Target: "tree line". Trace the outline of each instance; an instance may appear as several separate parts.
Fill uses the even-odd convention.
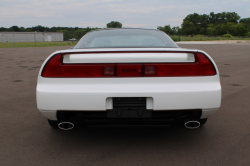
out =
[[[205,14],[200,15],[196,13],[187,15],[183,20],[181,27],[177,26],[178,27],[171,27],[170,25],[160,26],[159,25],[157,29],[161,30],[170,35],[198,35],[219,36],[229,34],[235,36],[250,36],[250,18],[245,18],[239,19],[241,18],[237,13],[233,12],[227,12],[217,13],[211,12],[209,15]]]
[[[74,38],[78,40],[88,32],[93,30],[100,29],[102,28],[93,28],[89,27],[85,28],[73,27],[52,27],[50,28],[39,25],[37,26],[25,28],[23,27],[13,26],[9,28],[0,27],[0,33],[1,31],[4,32],[62,32],[64,37],[64,41],[66,41],[72,38]],[[116,21],[112,21],[109,23],[107,23],[107,28],[122,28],[122,24],[120,22]]]
[[[198,14],[196,13],[187,15],[183,20],[181,27],[177,26],[172,27],[169,25],[159,26],[156,28],[170,35],[198,35],[219,36],[224,35],[231,36],[229,35],[238,36],[250,36],[250,18],[241,18],[237,13],[233,12],[227,12],[217,13],[211,12],[209,15],[205,14]],[[39,26],[25,28],[23,27],[13,26],[9,28],[0,27],[0,31],[13,32],[63,32],[64,36],[64,40],[68,40],[72,38],[76,38],[78,40],[88,32],[92,30],[100,29],[102,28],[93,28],[89,27],[85,28],[73,27],[51,27],[51,28],[38,25]],[[122,28],[122,23],[116,21],[112,21],[106,24],[107,28]]]
[[[38,25],[39,26],[25,28],[23,27],[13,26],[9,28],[0,27],[0,33],[1,31],[4,32],[62,32],[64,37],[65,42],[66,41],[72,38],[76,38],[78,40],[88,32],[92,30],[99,29],[101,28],[93,28],[89,27],[85,28],[73,27],[51,27],[51,28]]]

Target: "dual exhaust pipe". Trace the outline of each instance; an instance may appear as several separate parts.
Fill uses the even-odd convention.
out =
[[[200,127],[200,125],[201,125],[199,121],[193,120],[187,120],[184,122],[184,126],[188,129],[196,129]]]
[[[187,120],[184,122],[184,126],[188,129],[196,129],[200,127],[200,122],[195,120]],[[73,122],[61,122],[58,124],[58,128],[62,130],[69,130],[73,129],[75,125],[74,124]]]
[[[70,130],[74,128],[74,126],[75,126],[73,122],[61,122],[58,124],[58,128],[62,130]]]

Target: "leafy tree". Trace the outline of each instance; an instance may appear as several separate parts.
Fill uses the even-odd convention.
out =
[[[245,28],[249,30],[247,31],[250,31],[250,18],[244,18],[240,20],[239,23],[242,23],[240,24],[244,25]]]
[[[183,22],[181,26],[182,28],[181,33],[182,31],[182,35],[191,35],[195,33],[195,25],[191,22],[187,20],[186,20],[184,21]]]
[[[238,23],[238,22],[240,19],[240,17],[237,13],[233,12],[227,12],[226,15],[226,19],[230,22]]]
[[[229,19],[228,22],[235,23],[237,24],[239,22],[237,20],[232,18],[233,19]]]
[[[180,33],[180,27],[179,26],[175,27],[170,28],[172,27],[169,25],[165,25],[164,27],[160,26],[157,27],[157,29],[162,31],[169,35],[179,35]]]
[[[21,31],[19,27],[17,26],[13,26],[8,29],[10,29],[15,32],[20,32]]]
[[[200,17],[199,20],[199,25],[201,28],[200,32],[202,33],[200,34],[206,34],[207,33],[207,29],[209,24],[209,16],[205,14],[198,16]]]
[[[240,21],[240,17],[237,13],[233,12],[226,12],[218,13],[210,12],[210,14],[209,15],[205,14],[200,15],[196,13],[190,14],[185,17],[181,26],[182,27],[178,29],[178,32],[172,28],[171,30],[170,25],[163,27],[159,27],[157,28],[169,34],[176,34],[176,33],[184,35],[195,35],[199,34],[204,35],[210,35],[212,36],[217,35],[221,35],[229,33],[233,35],[241,35],[246,33],[246,28],[249,32],[250,30],[250,18],[248,19],[241,19]],[[243,24],[240,25],[239,22]]]
[[[27,31],[26,30],[24,27],[20,27],[20,31],[23,32]]]
[[[112,21],[109,23],[107,23],[107,28],[122,28],[122,23],[121,23],[117,21]]]
[[[215,29],[217,28],[209,27],[207,29],[207,34],[210,36],[217,36],[218,35],[218,31]]]
[[[173,35],[173,33],[170,25],[165,25],[164,27],[158,26],[157,29],[162,31],[169,35]]]
[[[53,27],[52,27],[50,31],[53,32],[57,32],[55,31],[59,30],[59,28]]]
[[[183,23],[186,22],[186,23],[184,24],[186,24],[190,22],[191,24],[192,22],[193,26],[192,30],[194,34],[197,34],[199,32],[200,28],[200,22],[201,18],[199,14],[195,13],[194,14],[190,14],[184,18]],[[185,21],[189,21],[187,22]],[[189,29],[188,31],[190,31]],[[184,27],[185,29],[185,26]]]
[[[214,12],[210,12],[209,19],[209,23],[211,24],[215,24],[215,16]]]
[[[226,26],[227,32],[229,34],[234,35],[232,36],[237,36],[237,24],[230,22],[228,22]]]
[[[172,31],[174,35],[180,35],[180,32],[181,28],[179,26],[175,27],[176,26],[172,27]]]
[[[86,30],[81,29],[77,29],[75,32],[75,35],[74,35],[77,40],[78,40],[83,36],[86,34]]]
[[[2,27],[0,29],[1,32],[7,31],[9,29]]]
[[[216,14],[217,18],[217,23],[222,24],[227,24],[228,20],[227,22],[226,16],[226,12],[221,12],[223,13],[218,13]]]
[[[240,36],[245,36],[248,31],[242,24],[238,24],[236,28],[237,32],[237,35]]]
[[[250,23],[250,18],[242,18],[244,19],[240,19],[239,23],[245,23],[243,24],[247,23]]]
[[[32,32],[34,31],[30,28],[26,28],[26,32]]]
[[[222,24],[217,24],[219,25],[215,26],[216,31],[217,29],[217,34],[220,35],[227,34],[227,30],[226,25]]]

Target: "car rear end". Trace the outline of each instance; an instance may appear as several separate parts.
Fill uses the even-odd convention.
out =
[[[98,122],[125,124],[131,123],[136,124],[159,124],[178,125],[193,122],[186,126],[190,128],[194,128],[198,127],[205,122],[208,117],[215,113],[220,106],[221,102],[221,87],[220,83],[219,72],[212,58],[206,53],[200,50],[175,48],[117,48],[113,49],[107,48],[101,49],[78,49],[59,51],[52,54],[47,58],[42,66],[38,76],[37,91],[37,105],[40,112],[51,121],[58,123],[69,122],[73,124],[90,124],[93,122]]]

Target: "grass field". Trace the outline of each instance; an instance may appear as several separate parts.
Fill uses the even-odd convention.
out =
[[[74,41],[74,42],[67,41],[63,42],[35,42],[37,43],[33,42],[14,42],[16,43],[10,42],[0,42],[0,48],[6,48],[23,47],[41,47],[58,46],[73,46],[78,42]]]
[[[206,41],[221,40],[250,40],[250,37],[236,37],[238,36],[229,37],[213,36],[209,36],[197,35],[195,36],[171,36],[172,40],[177,41]]]
[[[15,48],[22,47],[41,47],[58,46],[73,46],[78,42],[76,41],[73,42],[69,41],[66,41],[62,42],[25,42],[15,42],[17,43],[9,42],[0,42],[0,48],[12,48],[17,47]],[[194,36],[171,36],[171,38],[175,41],[206,41],[223,40],[248,40],[248,42],[250,41],[250,37],[230,37],[232,38],[223,37],[217,36],[219,37],[210,37],[198,35]]]

